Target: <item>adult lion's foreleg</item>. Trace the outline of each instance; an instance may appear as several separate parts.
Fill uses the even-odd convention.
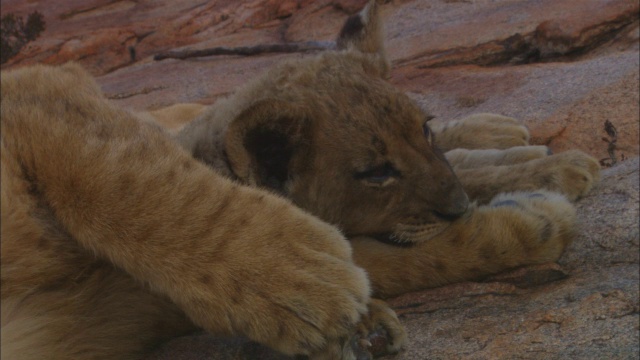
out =
[[[105,264],[94,264],[93,268],[84,269],[83,273],[73,275],[77,277],[58,284],[48,283],[21,296],[2,296],[2,345],[0,349],[3,359],[35,360],[42,359],[60,360],[75,359],[107,360],[111,359],[134,360],[144,358],[145,354],[164,341],[197,330],[196,326],[169,300],[142,286],[136,281],[121,271]]]
[[[337,229],[305,213],[285,200],[262,191],[240,186],[219,176],[185,152],[160,130],[140,122],[130,113],[114,106],[104,99],[94,81],[79,66],[67,65],[59,68],[40,66],[16,71],[2,75],[2,149],[19,161],[22,179],[29,183],[29,195],[37,198],[52,215],[52,220],[68,233],[70,241],[88,254],[108,263],[166,297],[188,316],[193,323],[213,333],[240,334],[287,354],[312,354],[320,352],[330,343],[349,335],[367,309],[370,291],[366,274],[352,262],[350,246]],[[76,336],[71,329],[64,329],[69,337]]]
[[[352,238],[355,262],[366,269],[370,277],[375,296],[387,298],[411,291],[440,286],[451,283],[478,279],[518,266],[543,263],[557,260],[565,248],[574,238],[575,209],[562,195],[549,192],[502,194],[486,206],[471,208],[466,215],[452,223],[447,229],[437,235],[425,234],[423,240],[410,247],[399,247],[379,242],[369,238]]]

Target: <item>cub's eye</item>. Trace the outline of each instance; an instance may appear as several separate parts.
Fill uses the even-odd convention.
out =
[[[372,168],[368,170],[356,173],[354,177],[358,180],[362,180],[367,182],[373,185],[383,185],[389,181],[400,176],[400,172],[394,168],[391,164],[388,163],[383,165]]]

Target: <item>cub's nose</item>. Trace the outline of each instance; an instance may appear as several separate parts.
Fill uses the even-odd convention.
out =
[[[469,199],[467,195],[461,187],[456,189],[450,194],[449,201],[444,205],[435,210],[436,215],[446,220],[452,221],[460,217],[467,211],[469,204]]]

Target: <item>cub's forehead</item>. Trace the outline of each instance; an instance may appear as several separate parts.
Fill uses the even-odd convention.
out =
[[[368,133],[379,136],[396,134],[404,136],[422,131],[422,126],[428,119],[427,114],[405,94],[389,86],[376,84],[369,87],[352,87],[335,91],[327,101],[331,106],[326,122],[326,126],[346,132]]]
[[[397,98],[391,97],[384,98],[370,99],[340,109],[336,108],[320,124],[322,136],[321,145],[344,150],[352,158],[358,160],[357,168],[376,163],[383,162],[386,157],[395,154],[399,147],[418,147],[424,142],[423,125],[427,119],[427,115],[415,104],[405,96]]]
[[[311,117],[316,126],[336,140],[365,136],[370,138],[377,137],[383,139],[390,136],[401,136],[405,137],[422,132],[422,125],[427,119],[427,115],[405,94],[380,77],[369,73],[349,56],[339,53],[327,53],[320,56],[287,64],[278,68],[276,73],[271,73],[268,83],[276,87],[279,98],[289,100],[308,109]]]

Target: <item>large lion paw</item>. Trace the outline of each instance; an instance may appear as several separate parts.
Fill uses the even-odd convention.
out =
[[[368,308],[370,300],[370,285],[365,271],[353,263],[351,246],[337,229],[276,198],[270,198],[270,212],[254,212],[250,227],[252,236],[228,225],[234,235],[221,245],[203,251],[193,258],[201,261],[201,266],[186,266],[182,278],[182,287],[173,299],[197,325],[213,333],[223,332],[243,335],[287,355],[311,355],[322,351],[331,344],[352,335]],[[256,190],[246,190],[248,195],[244,205],[266,208],[266,195]]]
[[[493,199],[484,210],[492,213],[491,216],[501,218],[505,226],[496,226],[503,228],[498,231],[510,232],[518,245],[504,246],[515,253],[510,254],[511,262],[510,267],[556,261],[575,236],[576,213],[574,206],[562,195],[554,192],[540,191],[538,192],[524,192],[500,194]],[[504,234],[497,234],[502,238],[507,239],[512,237]]]
[[[436,143],[443,151],[447,151],[458,148],[467,149],[505,149],[517,146],[524,146],[529,144],[530,134],[526,127],[519,121],[513,118],[508,117],[495,114],[482,113],[472,115],[461,119],[452,121],[439,125],[433,125],[432,128],[436,135]]]
[[[368,307],[368,313],[364,315],[356,329],[355,334],[349,338],[340,342],[336,342],[320,353],[310,357],[310,360],[328,360],[332,359],[353,360],[367,360],[399,352],[405,346],[407,339],[407,334],[400,322],[395,313],[384,301],[372,299]]]

